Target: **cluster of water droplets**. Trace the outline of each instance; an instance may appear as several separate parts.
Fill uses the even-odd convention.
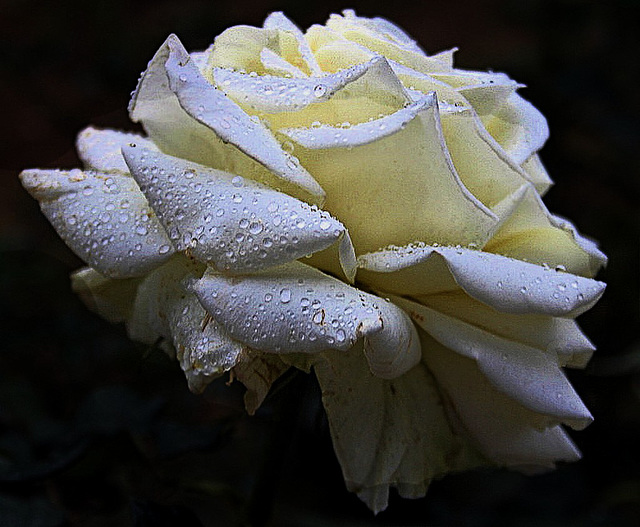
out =
[[[316,352],[325,349],[348,350],[362,334],[364,327],[378,327],[380,316],[378,309],[365,294],[315,270],[307,271],[300,268],[298,273],[280,274],[276,271],[236,279],[207,274],[196,284],[195,289],[201,302],[216,320],[220,322],[233,337],[256,349],[273,352]]]

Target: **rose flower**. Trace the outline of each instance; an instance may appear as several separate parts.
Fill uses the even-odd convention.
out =
[[[79,134],[77,148],[85,168],[68,171],[25,170],[21,180],[67,245],[89,265],[73,274],[73,287],[91,308],[113,322],[124,322],[132,339],[162,345],[177,357],[193,391],[200,392],[215,378],[229,371],[246,386],[246,409],[253,414],[278,376],[290,367],[313,370],[318,378],[335,448],[347,484],[374,512],[386,508],[390,486],[406,497],[424,496],[430,480],[451,471],[490,464],[534,472],[581,456],[561,425],[582,429],[593,419],[563,374],[562,367],[583,367],[595,349],[573,320],[599,299],[605,286],[592,278],[605,261],[604,255],[569,222],[550,213],[540,198],[552,184],[537,154],[549,134],[545,118],[516,92],[521,86],[503,74],[454,69],[453,50],[428,56],[406,33],[386,20],[363,18],[347,11],[303,32],[279,12],[268,16],[262,28],[235,26],[220,34],[208,51],[189,54],[175,35],[170,35],[143,72],[129,106],[131,119],[142,124],[147,136],[89,128]]]

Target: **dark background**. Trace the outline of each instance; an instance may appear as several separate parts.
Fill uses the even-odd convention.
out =
[[[268,524],[274,526],[538,526],[640,526],[640,383],[639,298],[640,216],[639,47],[634,31],[640,26],[639,1],[503,0],[396,2],[272,1],[57,1],[1,0],[0,5],[0,99],[2,106],[0,173],[0,322],[3,326],[0,353],[0,526],[227,526]],[[601,302],[580,321],[599,350],[587,370],[568,373],[596,419],[586,431],[572,434],[585,459],[546,475],[529,478],[497,469],[450,476],[433,484],[425,500],[407,501],[392,495],[390,509],[374,518],[360,501],[345,490],[313,379],[303,374],[288,375],[255,418],[243,415],[240,386],[216,382],[201,396],[190,395],[180,369],[160,352],[129,342],[122,327],[112,326],[86,310],[69,290],[68,273],[81,264],[62,243],[16,179],[20,169],[34,167],[73,167],[79,163],[72,148],[77,131],[90,124],[132,130],[125,109],[139,74],[169,33],[175,31],[188,49],[203,49],[226,27],[237,24],[259,25],[269,12],[281,9],[303,29],[348,6],[365,16],[383,16],[404,27],[430,54],[458,45],[457,67],[503,71],[529,87],[520,92],[548,117],[552,134],[541,156],[556,184],[545,199],[551,210],[573,220],[584,233],[598,239],[611,264],[598,276],[610,284]]]

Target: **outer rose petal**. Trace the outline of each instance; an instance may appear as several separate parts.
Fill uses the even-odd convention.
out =
[[[105,174],[74,169],[70,171],[46,170],[28,170],[20,173],[22,184],[40,203],[41,208],[58,233],[74,252],[92,267],[108,277],[125,278],[143,275],[166,261],[174,252],[173,246],[136,183],[128,174],[117,173]]]
[[[130,114],[133,121],[142,123],[149,135],[165,152],[220,168],[228,169],[243,175],[251,173],[253,178],[272,177],[274,173],[282,185],[292,187],[292,192],[304,192],[317,201],[322,201],[324,194],[322,189],[304,168],[285,152],[267,128],[244,112],[240,107],[204,78],[176,36],[171,34],[156,54],[141,78],[130,104]],[[272,172],[271,177],[262,170],[256,170],[248,158],[244,158],[236,151],[221,144],[221,140],[234,146]],[[199,141],[190,145],[189,138],[195,134]],[[208,143],[209,152],[202,153],[203,146],[200,142]],[[240,170],[235,170],[235,164],[239,165]]]
[[[233,377],[240,381],[247,389],[244,398],[246,411],[253,416],[266,397],[272,385],[290,366],[281,360],[280,356],[266,353],[259,352],[255,350],[247,349],[240,357],[233,369]]]
[[[123,148],[123,153],[134,177],[140,185],[178,250],[187,250],[199,261],[213,265],[220,270],[237,273],[255,271],[290,261],[330,246],[345,234],[343,225],[328,214],[287,195],[250,180],[160,153],[130,146]]]
[[[420,350],[412,323],[398,308],[384,300],[351,287],[313,268],[298,262],[292,262],[263,272],[239,277],[230,277],[209,271],[193,285],[193,289],[209,313],[236,339],[255,349],[276,353],[316,353],[327,349],[348,350],[364,336],[365,349],[371,371],[376,375],[387,378],[397,377],[413,367],[419,360]]]
[[[405,295],[428,294],[454,290],[459,286],[469,295],[501,312],[517,314],[538,314],[573,318],[587,310],[598,300],[604,291],[604,283],[498,255],[460,247],[436,247],[420,244],[412,246],[397,247],[363,255],[359,259],[361,281],[379,289]]]
[[[521,165],[522,169],[527,173],[529,179],[534,185],[539,194],[542,196],[546,193],[553,184],[553,182],[548,174],[537,153],[534,153],[525,161]]]
[[[348,489],[356,493],[376,513],[387,508],[389,487],[396,487],[401,496],[411,498],[423,497],[431,480],[453,470],[475,467],[483,463],[463,439],[452,431],[443,411],[439,396],[430,373],[423,364],[392,380],[384,380],[374,375],[368,370],[360,346],[345,353],[328,353],[315,360],[314,367],[322,391],[323,403],[327,413],[335,450],[341,465]]]
[[[171,341],[187,378],[191,390],[197,393],[201,392],[212,380],[235,366],[244,350],[244,346],[230,337],[225,329],[212,320],[193,293],[189,292],[184,285],[202,272],[201,266],[195,265],[184,258],[178,257],[147,276],[139,286],[132,314],[127,324],[130,335],[133,339],[145,342],[154,342],[159,336]]]
[[[411,318],[432,337],[443,345],[461,355],[476,360],[479,369],[496,389],[510,397],[526,408],[538,413],[549,416],[551,424],[555,424],[560,421],[580,430],[592,422],[592,417],[558,366],[556,355],[494,335],[483,329],[438,312],[420,304],[399,298],[393,299],[410,314]]]
[[[556,461],[577,461],[581,454],[560,426],[546,427],[545,421],[532,411],[524,408],[492,387],[480,372],[473,360],[461,356],[447,349],[420,330],[424,352],[423,360],[433,373],[443,391],[453,419],[459,421],[465,433],[469,434],[484,455],[496,464],[528,471],[553,468]]]
[[[582,332],[575,321],[571,319],[541,315],[499,313],[494,309],[472,298],[462,291],[458,290],[444,293],[417,296],[417,299],[421,304],[489,332],[493,335],[543,351],[557,356],[557,366],[584,367],[589,360],[595,348],[589,340]]]
[[[86,169],[106,173],[114,172],[125,174],[129,171],[121,152],[122,147],[134,142],[141,147],[157,151],[157,147],[149,140],[138,134],[109,130],[104,130],[88,127],[78,134],[76,145],[77,152]]]

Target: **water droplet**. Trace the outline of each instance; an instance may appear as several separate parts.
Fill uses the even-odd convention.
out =
[[[257,222],[252,222],[249,226],[249,232],[252,234],[256,235],[263,231],[263,226],[261,223]]]
[[[158,250],[159,254],[165,254],[169,252],[170,248],[170,246],[168,245],[161,245]]]
[[[327,90],[326,86],[322,84],[317,84],[314,88],[313,92],[315,97],[319,98],[325,95],[327,91]]]
[[[346,334],[344,330],[342,329],[338,329],[336,333],[336,340],[339,342],[344,342],[346,339]]]
[[[234,176],[231,182],[234,187],[238,188],[243,186],[243,178],[239,176]]]
[[[279,297],[280,297],[280,301],[283,303],[287,303],[291,301],[291,290],[287,288],[282,288],[284,289],[281,289]]]
[[[324,310],[318,310],[320,311],[316,311],[312,317],[312,321],[316,324],[322,324],[324,320],[325,316],[325,314]]]

